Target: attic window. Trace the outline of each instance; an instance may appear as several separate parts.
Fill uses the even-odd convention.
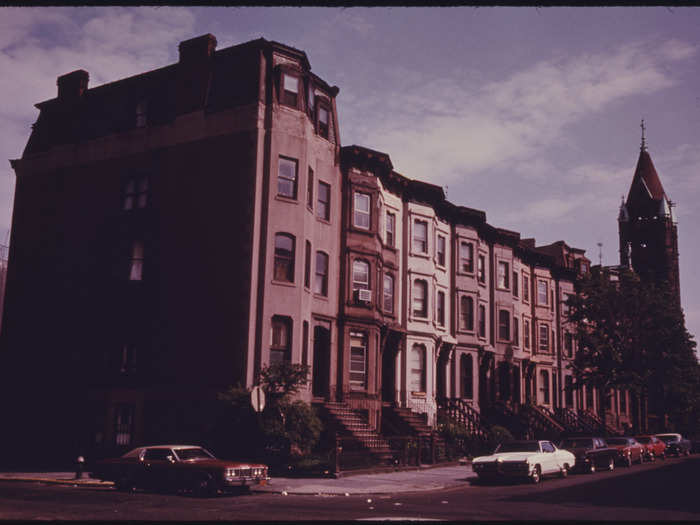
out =
[[[136,127],[145,127],[147,124],[147,100],[141,100],[136,107]]]
[[[328,108],[323,105],[319,105],[318,114],[318,128],[317,133],[324,138],[328,139],[329,135],[329,113]]]
[[[282,75],[282,92],[281,103],[294,108],[298,108],[299,79],[297,76],[284,72]]]

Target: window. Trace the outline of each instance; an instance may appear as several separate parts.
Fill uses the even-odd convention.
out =
[[[519,328],[520,326],[519,319],[516,315],[513,318],[513,344],[516,346],[520,346],[520,337]]]
[[[460,329],[466,331],[474,331],[474,302],[472,297],[466,296],[462,296],[460,299]]]
[[[549,327],[544,324],[539,324],[539,352],[549,353]]]
[[[570,308],[569,301],[573,299],[574,298],[574,294],[565,293],[563,294],[562,307],[562,314],[566,316],[568,316],[570,312]]]
[[[413,392],[426,392],[426,349],[424,345],[418,344],[414,344],[411,351],[410,362],[410,390]]]
[[[289,198],[296,199],[297,195],[297,161],[293,159],[283,157],[279,157],[278,168],[278,195]]]
[[[147,100],[141,100],[136,107],[136,127],[145,127],[147,124]]]
[[[551,442],[542,442],[542,451],[546,453],[554,453],[555,451],[554,447]]]
[[[330,216],[331,196],[330,185],[326,183],[319,181],[318,186],[318,197],[317,216],[322,219],[329,220]]]
[[[367,337],[365,333],[355,332],[350,332],[350,385],[352,389],[366,389],[367,365]]]
[[[314,170],[310,167],[308,168],[307,189],[307,206],[311,209],[313,209],[313,198],[314,176]]]
[[[461,398],[472,399],[473,397],[473,357],[469,354],[462,354],[460,360],[460,372],[461,394]]]
[[[479,337],[486,338],[486,307],[483,305],[479,305]]]
[[[529,276],[525,275],[523,275],[523,301],[525,302],[529,302],[530,291]]]
[[[302,364],[308,365],[309,363],[308,351],[309,343],[309,325],[308,321],[303,321],[302,328],[303,326],[302,337]]]
[[[545,370],[540,370],[540,379],[541,385],[540,389],[542,393],[543,404],[549,404],[550,400],[549,375],[549,373]]]
[[[307,108],[310,115],[313,116],[315,111],[315,100],[314,89],[312,84],[309,80],[307,91]]]
[[[312,249],[311,244],[308,240],[305,243],[305,256],[304,279],[304,285],[306,288],[310,288],[311,261],[311,253]]]
[[[115,444],[118,446],[131,445],[132,441],[132,437],[134,420],[134,405],[123,404],[115,406]]]
[[[364,229],[370,229],[370,196],[367,194],[356,192],[354,194],[354,211],[353,226]]]
[[[573,357],[573,334],[566,331],[564,339],[564,344],[566,355],[566,356],[570,358]]]
[[[573,381],[572,376],[568,375],[565,378],[565,395],[564,397],[565,405],[570,408],[573,408],[574,403],[573,402]]]
[[[438,235],[437,242],[437,264],[443,267],[445,266],[446,256],[446,244],[445,237],[441,235]]]
[[[550,309],[553,310],[554,308],[554,290],[550,290]]]
[[[136,350],[135,345],[131,344],[124,344],[122,348],[122,355],[120,371],[121,373],[125,374],[133,371],[135,367],[135,356]]]
[[[396,219],[395,214],[387,212],[386,215],[386,223],[385,227],[386,231],[386,244],[391,247],[395,247],[395,223]]]
[[[513,288],[513,295],[516,297],[520,296],[519,295],[519,286],[518,273],[514,270],[512,273],[513,282],[512,280]]]
[[[287,362],[291,362],[292,322],[291,318],[284,316],[273,316],[272,320],[271,329],[270,364],[277,364]]]
[[[498,264],[498,287],[502,289],[510,289],[509,278],[510,273],[509,266],[509,262],[499,261]]]
[[[477,265],[478,281],[481,283],[485,283],[485,256],[480,254],[478,257]]]
[[[462,272],[473,273],[473,244],[464,242],[460,242],[460,269]]]
[[[355,260],[353,263],[353,290],[363,289],[366,290],[370,289],[369,272],[369,263],[365,261],[361,260]]]
[[[316,253],[316,262],[314,286],[314,293],[324,296],[328,296],[328,255],[322,252],[318,251]]]
[[[142,176],[132,177],[127,179],[124,185],[122,195],[122,209],[126,211],[138,208],[144,208],[148,205],[149,189],[149,178],[146,174]]]
[[[442,291],[437,291],[437,322],[439,326],[445,326],[445,293]]]
[[[506,310],[499,310],[499,339],[503,341],[510,341],[510,312]]]
[[[144,255],[144,245],[142,241],[138,240],[132,242],[132,251],[130,261],[129,281],[141,281],[143,277]]]
[[[413,251],[417,253],[424,253],[424,254],[428,252],[428,242],[427,244],[428,234],[427,236],[428,225],[426,221],[418,220],[414,220],[413,245]]]
[[[328,139],[329,135],[329,112],[327,108],[321,105],[319,106],[318,125],[318,134],[324,138]]]
[[[298,107],[299,79],[297,76],[284,72],[286,73],[282,73],[282,94],[281,103],[288,106],[296,108]]]
[[[537,288],[538,292],[537,297],[537,301],[538,305],[548,305],[548,285],[547,281],[538,279],[537,284]]]
[[[550,344],[552,353],[554,353],[556,350],[556,339],[554,330],[551,330],[551,335]]]
[[[394,281],[393,277],[389,274],[384,274],[383,291],[383,308],[385,312],[389,313],[393,313],[394,289]]]
[[[530,349],[530,323],[529,319],[523,319],[523,342],[525,349]]]
[[[295,238],[291,235],[284,233],[275,234],[274,269],[274,279],[278,281],[294,283]]]
[[[419,317],[427,317],[427,281],[418,279],[414,281],[413,290],[413,315]]]

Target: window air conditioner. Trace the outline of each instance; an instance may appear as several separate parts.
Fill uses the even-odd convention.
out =
[[[371,302],[372,295],[371,294],[371,290],[363,289],[358,289],[357,292],[357,298],[359,302],[363,302],[367,303]]]

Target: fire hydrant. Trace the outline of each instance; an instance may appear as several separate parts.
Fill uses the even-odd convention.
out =
[[[75,479],[80,479],[82,478],[84,469],[85,461],[84,457],[80,455],[76,459]]]

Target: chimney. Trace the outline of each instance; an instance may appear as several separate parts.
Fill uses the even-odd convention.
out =
[[[207,33],[207,34],[184,41],[179,44],[179,63],[183,64],[208,60],[213,54],[217,44],[216,38],[211,34]]]
[[[81,69],[58,77],[57,79],[58,93],[58,98],[64,100],[78,100],[88,88],[89,75],[87,71]]]

